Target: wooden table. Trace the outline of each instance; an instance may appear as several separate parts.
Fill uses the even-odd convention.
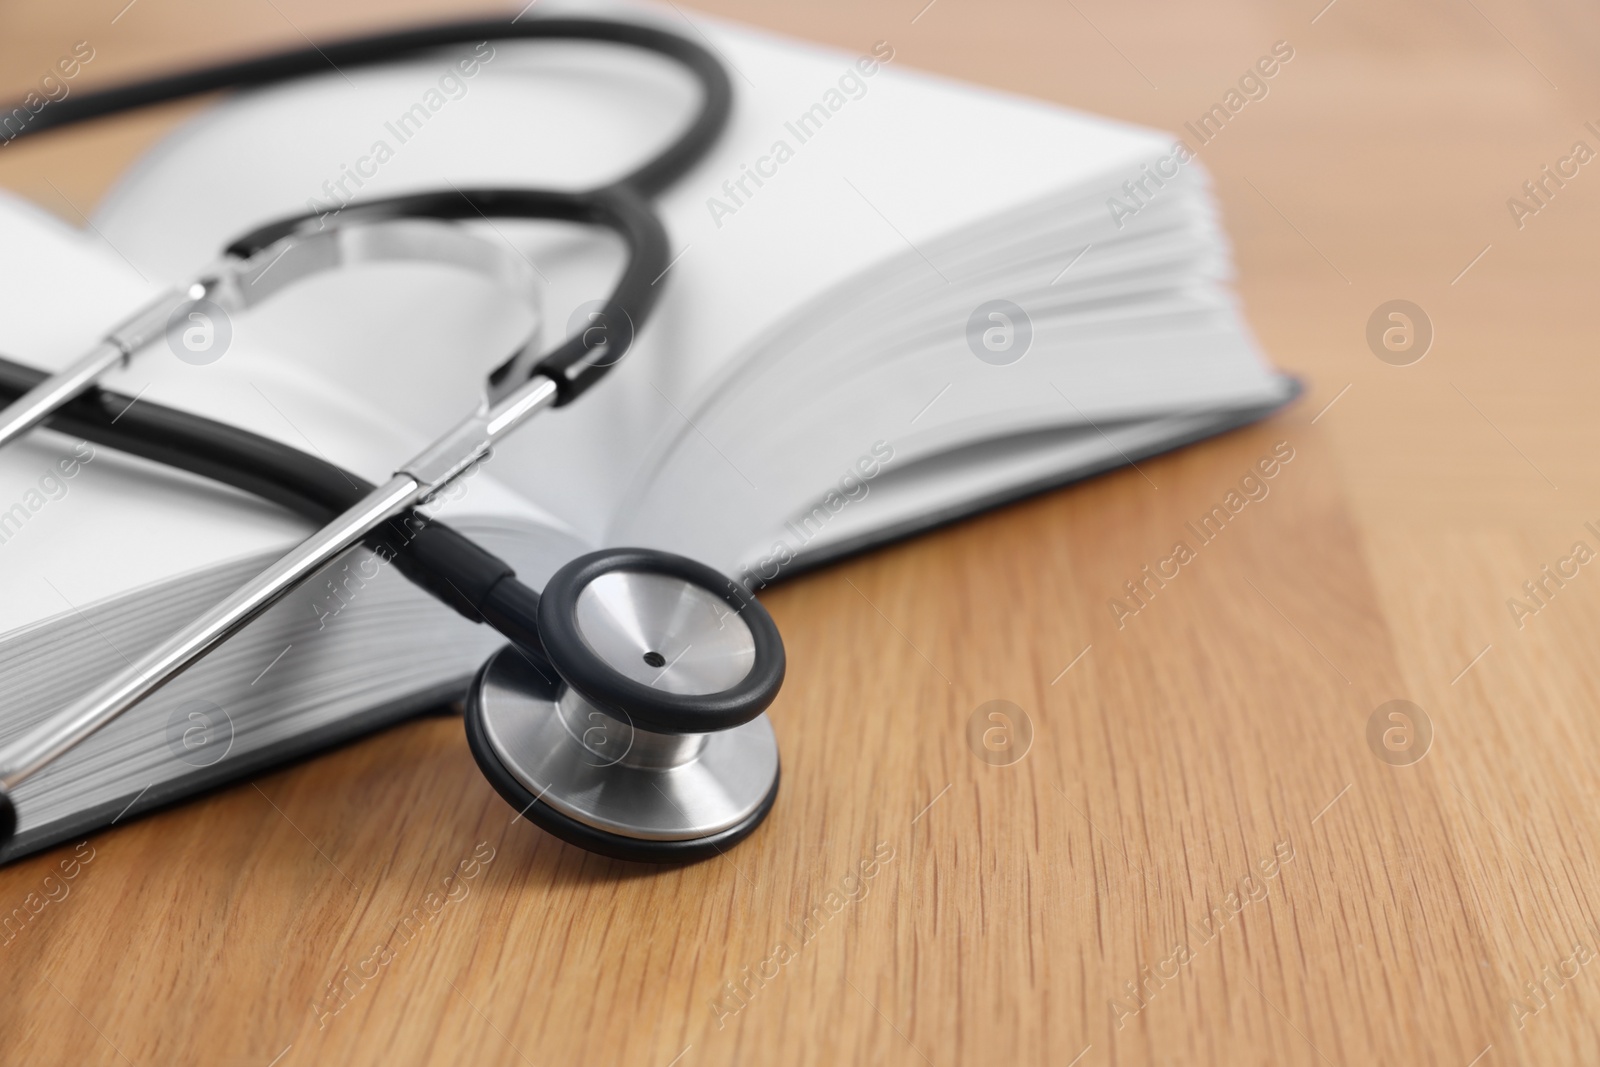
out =
[[[456,720],[433,718],[90,839],[69,888],[0,953],[0,1061],[10,1064],[669,1063],[1412,1064],[1595,1063],[1600,1057],[1599,817],[1600,567],[1584,567],[1533,602],[1522,589],[1583,543],[1600,550],[1600,426],[1594,416],[1600,165],[1584,167],[1519,227],[1506,200],[1595,132],[1600,16],[1572,0],[1528,8],[1497,0],[1170,4],[964,0],[763,4],[720,0],[714,10],[855,51],[887,38],[908,64],[1171,129],[1197,118],[1280,39],[1295,57],[1203,152],[1236,244],[1243,306],[1269,352],[1310,384],[1302,403],[1269,423],[776,587],[766,599],[788,638],[791,678],[773,713],[786,764],[782,797],[762,831],[723,860],[665,872],[606,861],[518,824],[476,771]],[[81,38],[98,50],[83,84],[439,14],[439,3],[39,1],[0,12],[2,95],[14,97]],[[0,181],[71,218],[90,207],[122,165],[186,111],[173,109],[0,152]],[[1294,454],[1258,501],[1119,628],[1107,603],[1280,441]],[[1436,336],[1421,362],[1391,366],[1368,348],[1368,317],[1395,298],[1423,307]],[[982,762],[968,745],[968,720],[991,700],[1014,702],[1032,726],[1031,749],[1007,766]],[[75,853],[67,847],[0,871],[0,905],[9,910]],[[464,860],[477,876],[435,914],[426,903]],[[410,936],[373,955],[398,922],[413,915]],[[1391,720],[1394,699],[1422,709]]]

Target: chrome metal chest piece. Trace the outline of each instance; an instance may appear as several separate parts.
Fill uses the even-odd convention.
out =
[[[540,826],[594,851],[626,859],[691,860],[710,856],[735,844],[758,825],[776,798],[780,766],[774,731],[762,711],[776,694],[783,672],[783,650],[770,616],[738,586],[701,564],[664,553],[625,548],[577,558],[550,580],[537,611],[546,654],[544,661],[510,645],[487,662],[469,693],[466,715],[469,744],[482,770],[506,800]]]

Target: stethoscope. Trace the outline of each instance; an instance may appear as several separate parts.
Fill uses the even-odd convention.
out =
[[[315,214],[280,220],[236,241],[190,285],[164,293],[107,333],[101,342],[55,376],[0,359],[0,446],[41,424],[250,491],[323,524],[322,528],[222,602],[128,667],[0,749],[0,848],[17,834],[12,789],[170,680],[350,548],[363,543],[466,618],[487,623],[511,640],[480,669],[465,700],[466,735],[475,760],[499,794],[531,822],[582,848],[624,859],[675,862],[710,857],[745,838],[771,810],[780,780],[776,739],[765,713],[786,671],[783,644],[773,620],[744,587],[697,561],[647,548],[607,549],[578,557],[558,570],[540,594],[518,581],[511,567],[451,528],[416,511],[471,470],[508,434],[542,409],[571,402],[622,358],[633,332],[585,330],[541,356],[530,339],[490,373],[482,405],[377,487],[307,452],[208,419],[100,390],[95,384],[108,370],[125,365],[204,300],[231,312],[248,309],[300,279],[350,263],[395,260],[442,262],[483,275],[523,295],[532,291],[517,259],[456,227],[454,220],[505,217],[574,221],[613,229],[628,246],[628,262],[601,316],[642,327],[661,289],[653,284],[669,265],[666,232],[648,202],[702,158],[725,126],[731,103],[730,81],[714,56],[691,41],[647,26],[589,18],[450,24],[264,57],[58,101],[34,116],[29,133],[218,89],[258,86],[336,68],[374,64],[445,45],[495,39],[582,39],[637,47],[672,58],[693,73],[703,94],[699,112],[672,145],[617,183],[580,193],[504,188],[419,193],[347,205],[330,226]]]

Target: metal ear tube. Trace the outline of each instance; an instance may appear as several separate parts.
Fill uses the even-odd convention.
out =
[[[418,262],[454,265],[497,282],[520,299],[530,300],[536,291],[527,262],[504,247],[487,242],[448,222],[422,218],[397,218],[291,233],[248,256],[225,255],[186,286],[165,290],[127,317],[86,353],[0,411],[0,448],[39,424],[60,408],[95,385],[108,372],[126,365],[163,335],[173,312],[207,299],[231,313],[254,307],[292,284],[313,275],[357,263]],[[491,380],[491,399],[499,399],[506,389],[525,381],[537,350],[538,327],[501,366],[508,371]]]
[[[235,632],[382,523],[426,499],[458,477],[491,448],[494,441],[555,400],[557,386],[550,379],[538,375],[494,407],[473,414],[357,503],[208,612],[100,686],[49,718],[0,751],[0,786],[9,790],[75,744],[104,726]]]

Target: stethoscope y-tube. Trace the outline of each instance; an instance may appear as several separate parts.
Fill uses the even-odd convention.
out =
[[[324,240],[322,219],[310,214],[270,224],[231,244],[220,262],[185,290],[164,296],[113,332],[66,375],[49,376],[0,360],[0,393],[12,403],[0,416],[0,443],[39,423],[257,493],[325,526],[261,575],[124,671],[0,750],[0,847],[17,828],[10,789],[159,687],[351,546],[360,542],[394,560],[399,571],[474,622],[488,622],[514,642],[485,666],[467,699],[468,742],[492,784],[532,821],[588,849],[632,859],[689,860],[716,853],[751,832],[770,809],[779,780],[775,740],[762,712],[775,696],[785,671],[782,645],[771,619],[746,590],[707,567],[670,554],[630,548],[591,553],[558,570],[542,597],[517,580],[511,567],[455,531],[414,511],[487,455],[495,442],[540,410],[572,401],[616,364],[632,335],[610,331],[598,347],[584,333],[567,338],[540,359],[512,357],[491,374],[484,405],[378,487],[319,458],[208,419],[102,392],[94,382],[160,335],[150,327],[188,299],[217,296],[249,307],[247,290],[265,255],[299,255]],[[586,18],[454,24],[290,52],[78,97],[40,113],[30,133],[217,89],[255,86],[325,70],[383,62],[453,43],[505,38],[603,41],[647,49],[678,61],[695,75],[702,89],[701,109],[670,147],[616,183],[586,192],[478,188],[413,194],[349,205],[338,214],[337,227],[379,227],[404,220],[498,218],[559,219],[611,228],[628,247],[628,262],[602,314],[641,327],[654,306],[668,255],[665,231],[647,202],[701,158],[727,122],[732,90],[719,62],[693,42],[649,27]]]

